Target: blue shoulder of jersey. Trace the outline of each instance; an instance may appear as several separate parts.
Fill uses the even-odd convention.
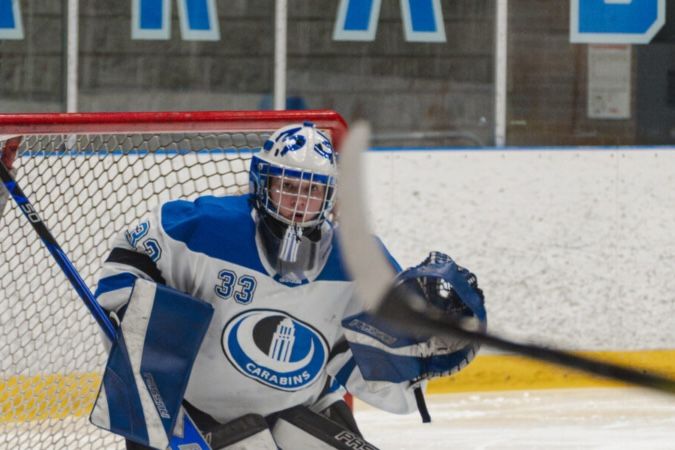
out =
[[[324,268],[316,280],[333,281],[349,281],[353,278],[350,277],[342,256],[340,244],[339,243],[340,238],[339,232],[334,234],[332,249]],[[373,235],[373,239],[376,239],[378,244],[388,260],[397,273],[401,271],[401,267],[389,252],[381,240]]]
[[[175,240],[185,243],[190,250],[252,269],[264,273],[265,269],[259,259],[255,242],[255,225],[252,217],[247,195],[218,197],[212,196],[200,197],[193,201],[177,200],[168,202],[163,205],[161,211],[162,226],[168,236]]]

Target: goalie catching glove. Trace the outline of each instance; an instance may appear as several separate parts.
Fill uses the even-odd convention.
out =
[[[354,357],[365,379],[371,381],[385,381],[399,383],[405,381],[417,382],[454,373],[465,367],[474,358],[480,344],[456,338],[435,336],[429,334],[411,333],[369,311],[344,319],[342,323]],[[394,288],[405,288],[414,291],[434,308],[464,323],[471,323],[480,330],[486,329],[486,315],[483,293],[478,287],[476,276],[465,268],[459,266],[448,256],[439,252],[432,252],[421,264],[403,271],[396,277]]]

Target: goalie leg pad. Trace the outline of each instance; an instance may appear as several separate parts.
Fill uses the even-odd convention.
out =
[[[335,422],[320,414],[315,413],[303,406],[297,406],[280,413],[272,431],[273,436],[278,446],[283,449],[332,450],[378,450],[375,446],[369,443],[356,433],[347,429]]]
[[[183,397],[194,361],[213,314],[213,307],[207,303],[166,287],[141,279],[137,279],[125,315],[110,353],[99,394],[90,417],[92,424],[121,435],[140,444],[157,448],[166,448],[175,426]]]

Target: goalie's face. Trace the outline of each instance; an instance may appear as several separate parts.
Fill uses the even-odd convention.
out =
[[[329,139],[311,123],[307,122],[302,124],[291,124],[275,131],[263,145],[259,154],[252,156],[249,174],[250,191],[258,211],[283,223],[304,228],[318,226],[328,219],[334,204],[337,178],[337,159]]]
[[[318,181],[279,176],[274,176],[269,178],[269,186],[268,188],[270,205],[276,212],[290,223],[299,224],[310,222],[317,218],[322,212],[326,203],[326,198],[328,190],[326,184],[322,183]]]

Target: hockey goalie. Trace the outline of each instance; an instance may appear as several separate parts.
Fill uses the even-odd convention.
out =
[[[119,325],[118,342],[113,342],[101,390],[91,417],[92,423],[125,436],[128,449],[165,448],[172,435],[184,433],[179,411],[186,411],[213,449],[375,448],[360,432],[349,407],[342,401],[346,392],[382,410],[403,415],[420,409],[426,417],[423,395],[427,379],[457,372],[472,360],[478,348],[476,343],[418,333],[405,333],[365,309],[344,264],[339,245],[340,229],[332,219],[338,185],[336,156],[329,138],[309,122],[282,127],[270,136],[259,153],[252,157],[250,168],[250,191],[248,195],[175,200],[161,204],[149,216],[115,238],[102,270],[95,297]],[[395,283],[409,286],[441,312],[459,318],[471,318],[485,328],[486,316],[482,293],[473,274],[442,253],[434,252],[419,265],[403,272],[382,243],[378,244],[398,274]],[[455,288],[460,279],[463,289]]]

